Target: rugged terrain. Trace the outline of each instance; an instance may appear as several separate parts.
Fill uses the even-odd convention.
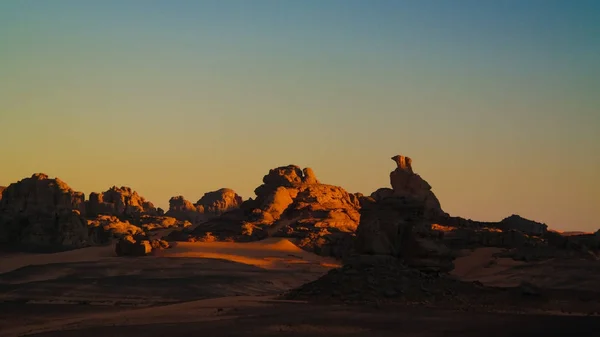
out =
[[[513,215],[497,222],[480,222],[447,214],[429,184],[413,170],[411,158],[394,155],[395,168],[390,174],[390,187],[382,187],[368,196],[349,193],[341,187],[320,182],[312,169],[289,165],[271,169],[255,191],[256,197],[245,201],[229,188],[208,192],[194,204],[181,196],[172,197],[166,213],[128,187],[112,187],[101,193],[91,193],[88,199],[59,179],[37,174],[5,187],[0,196],[0,336],[39,335],[50,336],[89,335],[185,335],[202,333],[213,336],[274,335],[283,333],[296,336],[334,335],[397,336],[409,335],[504,336],[558,335],[596,336],[600,325],[600,292],[596,289],[600,276],[600,233],[558,233],[537,222]]]

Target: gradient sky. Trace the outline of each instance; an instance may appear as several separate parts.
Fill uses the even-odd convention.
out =
[[[78,0],[66,1],[4,0],[0,4],[0,185],[7,185],[38,171],[59,177],[75,189],[86,193],[105,190],[112,185],[128,185],[159,206],[167,207],[169,197],[181,194],[194,203],[204,192],[228,186],[248,198],[270,168],[290,164],[312,167],[321,181],[366,194],[389,185],[389,173],[395,166],[389,158],[398,153],[412,157],[414,170],[428,180],[447,213],[480,220],[499,220],[513,212],[563,230],[594,230],[600,227],[600,1],[594,0],[455,0],[370,1],[340,0],[242,0],[188,1]]]

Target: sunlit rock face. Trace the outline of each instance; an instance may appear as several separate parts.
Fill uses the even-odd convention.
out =
[[[352,241],[359,219],[360,201],[358,195],[350,194],[340,187],[321,183],[311,168],[301,168],[295,165],[288,165],[271,169],[263,178],[263,183],[255,189],[256,198],[245,201],[239,208],[222,214],[222,216],[201,224],[192,232],[181,238],[181,233],[172,234],[182,239],[202,239],[209,234],[218,240],[250,241],[272,236],[280,236],[294,239],[298,245],[308,250],[324,255],[342,255],[352,247]]]

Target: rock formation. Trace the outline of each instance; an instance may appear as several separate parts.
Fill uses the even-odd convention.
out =
[[[170,238],[187,239],[186,235],[198,239],[210,233],[220,240],[232,239],[238,241],[258,240],[270,236],[282,236],[297,239],[299,246],[324,255],[339,255],[344,253],[336,248],[343,242],[344,247],[352,247],[351,240],[360,217],[359,211],[360,206],[358,197],[350,194],[340,187],[320,183],[311,168],[302,169],[294,164],[271,169],[263,179],[263,184],[255,189],[256,199],[250,199],[243,203],[240,208],[225,213],[221,216],[200,225],[192,233],[176,233]]]
[[[422,201],[425,206],[425,216],[430,219],[435,219],[448,216],[442,209],[439,201],[435,195],[431,190],[431,186],[417,174],[413,172],[412,163],[412,159],[408,157],[398,155],[391,158],[397,165],[397,168],[390,173],[390,182],[393,190],[385,189],[381,189],[375,192],[372,196],[376,199],[380,199],[387,196],[392,193],[397,196],[407,196]]]
[[[242,199],[233,189],[223,188],[216,191],[208,192],[203,195],[197,202],[195,205],[198,211],[210,217],[217,216],[228,211],[238,208],[242,203]]]
[[[136,236],[128,235],[123,237],[116,243],[115,247],[115,251],[118,256],[144,256],[149,255],[153,252],[159,250],[171,248],[168,242],[163,240],[149,240],[143,236]]]
[[[94,217],[98,215],[113,215],[122,219],[126,219],[136,221],[143,215],[158,215],[158,211],[151,202],[147,201],[136,192],[128,187],[120,187],[113,186],[107,191],[100,193],[91,193],[87,202],[86,208],[88,217]]]
[[[504,230],[517,230],[526,234],[538,236],[542,236],[546,233],[548,228],[545,224],[526,219],[514,214],[502,220],[498,225],[498,227]]]
[[[70,187],[58,178],[51,179],[45,174],[39,173],[31,176],[9,186],[3,191],[0,203],[0,244],[39,250],[58,250],[82,247],[90,244],[87,222],[82,215],[84,211],[84,193],[73,191]]]
[[[1,186],[0,187],[0,201],[2,198],[2,194],[3,192],[6,188],[7,187]]]
[[[200,223],[219,216],[226,212],[239,208],[243,201],[241,197],[231,189],[223,188],[218,190],[205,193],[194,205],[182,196],[178,196],[172,197],[169,201],[169,209],[165,215],[182,220],[189,221],[193,223]]]

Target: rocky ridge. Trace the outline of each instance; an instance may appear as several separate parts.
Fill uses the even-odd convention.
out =
[[[223,188],[218,190],[205,193],[198,201],[194,204],[187,200],[182,196],[178,196],[172,197],[169,201],[169,209],[165,215],[181,220],[189,221],[193,223],[200,223],[211,219],[217,217],[226,212],[239,208],[243,201],[241,197],[233,190],[228,188]]]
[[[183,228],[191,224],[159,215],[160,211],[129,187],[113,187],[104,193],[90,193],[90,200],[86,201],[83,193],[75,191],[59,178],[50,178],[42,173],[38,173],[10,185],[2,192],[0,202],[0,245],[5,248],[24,250],[47,251],[65,250],[109,243],[113,240],[128,235],[143,235],[155,229],[178,227]]]
[[[294,164],[271,169],[263,178],[263,184],[255,189],[256,198],[247,200],[236,210],[226,212],[219,217],[197,226],[192,232],[173,233],[168,239],[187,240],[202,240],[207,236],[219,240],[247,241],[258,240],[272,236],[281,236],[296,239],[299,246],[323,255],[341,256],[352,244],[352,238],[360,217],[358,211],[360,207],[358,198],[339,187],[320,183],[311,168],[302,169]]]

